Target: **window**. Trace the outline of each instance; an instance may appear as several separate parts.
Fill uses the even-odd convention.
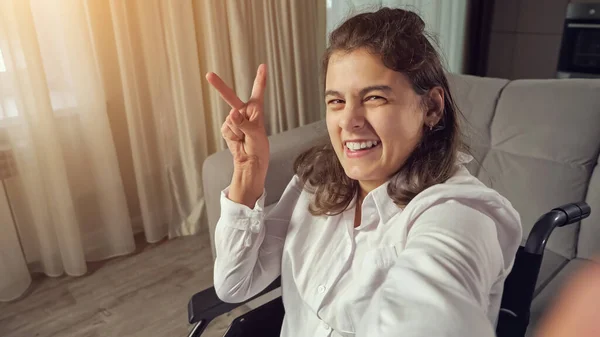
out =
[[[77,105],[76,99],[74,94],[70,88],[70,75],[66,70],[64,64],[58,63],[51,59],[49,60],[44,59],[44,65],[46,70],[45,74],[49,83],[49,90],[48,94],[52,108],[56,116],[71,115],[73,114]],[[20,110],[19,93],[15,93],[14,80],[12,70],[12,66],[11,59],[7,59],[2,53],[2,48],[0,48],[0,127],[16,122],[20,114]],[[22,63],[25,68],[23,58],[21,56],[17,67]]]
[[[0,94],[0,121],[6,119],[10,117],[14,117],[18,115],[15,99],[11,96]],[[2,82],[2,77],[7,71],[7,70],[3,54],[0,48],[0,91],[6,93],[7,91]]]
[[[10,97],[3,97],[0,101],[0,120],[18,116],[18,111],[16,102],[14,98]]]
[[[4,62],[3,53],[2,55],[2,51],[0,48],[0,72],[6,72],[6,67]]]

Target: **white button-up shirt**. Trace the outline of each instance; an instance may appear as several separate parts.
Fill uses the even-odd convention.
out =
[[[354,229],[355,202],[341,214],[334,216],[312,216],[308,210],[312,195],[304,189],[297,176],[292,179],[274,208],[266,215],[264,209],[264,193],[253,209],[233,202],[227,198],[227,189],[221,194],[221,217],[216,227],[215,242],[217,255],[214,272],[214,283],[218,296],[225,302],[240,302],[255,296],[281,274],[283,303],[286,311],[281,336],[437,336],[474,337],[493,336],[505,280],[511,269],[522,234],[520,217],[507,200],[475,178],[461,165],[455,175],[446,182],[429,188],[419,194],[403,210],[395,205],[387,193],[387,183],[368,193],[363,202],[360,226]]]

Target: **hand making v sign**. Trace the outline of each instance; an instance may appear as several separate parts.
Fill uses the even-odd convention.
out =
[[[217,75],[211,72],[206,75],[207,81],[219,92],[221,96],[232,108],[221,128],[221,132],[233,157],[234,163],[234,174],[229,192],[229,197],[232,201],[244,204],[252,208],[263,191],[269,160],[269,143],[264,122],[264,96],[266,84],[266,66],[262,63],[258,68],[250,99],[244,103],[228,85]]]

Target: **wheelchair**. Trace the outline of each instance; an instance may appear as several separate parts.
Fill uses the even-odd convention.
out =
[[[525,245],[518,248],[513,268],[506,280],[496,330],[497,337],[524,337],[530,320],[530,309],[533,298],[546,244],[552,232],[556,228],[579,222],[589,216],[591,209],[587,203],[582,202],[568,204],[555,208],[541,216],[536,222],[527,238]],[[254,336],[279,337],[284,315],[283,300],[279,297],[234,319],[224,336],[229,337],[243,337]],[[188,322],[194,325],[187,337],[199,337],[213,319],[280,287],[280,277],[260,293],[247,301],[239,303],[226,303],[220,300],[212,287],[193,295],[188,304]]]

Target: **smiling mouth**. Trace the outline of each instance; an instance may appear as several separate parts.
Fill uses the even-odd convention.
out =
[[[344,147],[348,149],[351,152],[356,152],[367,151],[372,149],[380,145],[381,141],[371,141],[357,142],[353,142],[347,141],[349,142],[345,142]]]

